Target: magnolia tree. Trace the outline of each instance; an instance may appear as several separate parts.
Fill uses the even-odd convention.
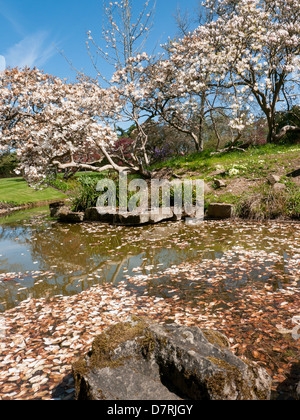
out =
[[[140,105],[140,100],[132,95],[132,86],[136,84],[139,76],[136,68],[139,64],[140,56],[144,56],[144,48],[152,27],[155,10],[156,0],[147,0],[134,9],[132,0],[125,0],[111,1],[103,0],[103,24],[102,33],[96,37],[90,30],[88,34],[87,47],[100,84],[119,93],[119,103],[123,105],[118,115],[124,123],[134,123],[138,132],[131,144],[131,148],[128,159],[128,149],[124,154],[122,147],[113,149],[126,166],[139,168],[139,172],[145,176],[151,176],[146,169],[150,162],[147,151],[148,136],[145,132],[141,123],[145,119],[145,115]],[[115,73],[111,80],[103,71],[103,64],[109,64]]]
[[[65,170],[69,169],[78,170],[84,169],[99,172],[110,168],[119,172],[131,170],[131,168],[119,165],[109,153],[108,149],[117,141],[117,135],[108,123],[108,119],[113,117],[118,108],[118,96],[111,90],[102,89],[96,84],[84,79],[73,84],[69,84],[56,77],[50,76],[35,69],[31,70],[27,68],[23,70],[9,69],[0,74],[0,151],[2,152],[12,148],[16,150],[20,164],[19,169],[27,180],[32,184],[41,182],[49,175],[58,169]],[[83,152],[87,156],[95,156],[95,151],[101,157],[96,160],[90,161],[82,158]]]
[[[113,80],[119,85],[125,80],[124,91],[136,103],[138,108],[143,110],[149,118],[158,117],[161,122],[166,124],[187,136],[193,141],[197,151],[202,151],[204,147],[204,142],[206,119],[211,120],[219,145],[221,141],[217,125],[218,115],[228,119],[228,125],[232,132],[232,146],[239,140],[246,125],[251,125],[254,118],[250,113],[250,108],[247,102],[249,95],[246,89],[240,90],[232,76],[228,74],[228,67],[226,61],[219,57],[214,45],[208,36],[211,24],[204,24],[192,33],[179,40],[171,42],[165,46],[167,53],[157,57],[150,57],[145,53],[138,55],[130,60],[124,68],[116,72]],[[128,80],[127,75],[135,73],[134,81]]]
[[[221,115],[228,117],[228,126],[232,132],[232,147],[240,140],[245,130],[254,123],[255,115],[262,112],[266,117],[268,128],[267,142],[277,141],[289,131],[299,131],[299,127],[288,125],[283,127],[277,132],[276,113],[283,109],[290,109],[297,99],[299,94],[300,18],[300,4],[298,0],[207,0],[205,7],[210,10],[208,22],[200,25],[197,29],[167,46],[168,55],[155,59],[144,56],[135,70],[139,75],[131,86],[131,94],[142,108],[158,116],[164,121],[181,132],[189,135],[193,140],[197,150],[203,151],[204,122],[207,117],[211,118],[219,144],[220,140],[216,116]]]
[[[141,105],[149,114],[152,110],[154,116],[158,116],[160,121],[175,129],[192,140],[197,151],[203,151],[205,128],[207,117],[212,120],[218,134],[215,124],[215,118],[218,113],[224,114],[230,107],[229,99],[224,94],[222,79],[218,79],[215,72],[207,66],[204,59],[200,61],[191,55],[187,56],[183,51],[188,41],[188,37],[180,41],[168,46],[168,58],[161,57],[155,61],[150,58],[146,67],[142,69],[138,68],[141,73],[139,84],[135,86],[136,90],[136,97],[144,98]]]
[[[232,83],[229,89],[223,68],[217,68],[213,55],[213,48],[205,42],[201,45],[203,55],[199,58],[199,44],[197,49],[192,50],[187,46],[196,42],[192,34],[178,41],[169,44],[167,57],[163,56],[157,57],[148,57],[145,53],[130,60],[140,63],[132,67],[130,61],[125,68],[115,73],[114,80],[120,85],[121,81],[125,80],[124,89],[124,94],[129,95],[139,108],[143,110],[149,119],[157,117],[160,122],[168,125],[193,141],[196,151],[202,151],[204,147],[205,126],[208,119],[212,122],[219,146],[220,138],[217,125],[218,115],[222,116],[228,119],[228,125],[232,130],[232,144],[235,144],[241,135],[246,123],[251,124],[252,120],[249,115],[249,109],[244,103],[247,98],[247,91],[243,95],[243,106],[240,106],[241,98],[236,85]],[[129,71],[134,71],[136,76],[134,82],[125,79]],[[228,116],[229,110],[234,115],[229,120]]]
[[[198,49],[200,60],[203,55],[203,39],[211,46],[212,50],[210,61],[214,62],[217,72],[221,74],[232,94],[234,88],[236,111],[241,110],[245,105],[245,93],[254,112],[258,109],[265,115],[268,125],[268,142],[276,142],[289,131],[299,130],[299,127],[286,125],[277,134],[276,125],[276,111],[283,109],[289,109],[298,96],[299,80],[300,38],[300,4],[298,0],[207,0],[206,7],[213,8],[218,18],[207,25],[199,27],[193,34],[194,42],[189,44],[187,48]],[[244,122],[240,121],[237,114],[236,123],[242,127]]]
[[[136,60],[131,58],[142,49],[151,28],[155,4],[155,0],[147,0],[135,18],[132,13],[132,0],[122,0],[114,2],[103,1],[106,20],[102,33],[106,46],[105,51],[96,45],[91,32],[88,33],[87,47],[97,71],[97,81],[80,74],[76,83],[67,83],[59,78],[44,74],[36,69],[9,69],[0,74],[0,153],[10,148],[16,150],[20,162],[19,169],[30,183],[39,183],[59,169],[73,172],[84,169],[99,172],[110,169],[120,172],[140,173],[147,177],[151,175],[145,168],[149,161],[146,151],[147,138],[140,123],[141,117],[139,104],[130,93],[130,83],[133,83],[136,74],[133,70],[116,83],[107,79],[97,66],[90,47],[95,46],[97,54],[113,65],[115,71],[123,69],[126,63],[130,62],[133,67]],[[132,142],[130,149],[125,154],[113,127],[123,119],[134,121],[138,129],[138,134]],[[107,82],[103,88],[100,84],[101,80]]]

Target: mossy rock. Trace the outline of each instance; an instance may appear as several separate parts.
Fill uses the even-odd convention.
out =
[[[128,400],[132,399],[147,400],[189,399],[196,400],[206,399],[211,400],[245,400],[270,399],[271,385],[271,379],[264,369],[247,361],[243,361],[235,356],[228,348],[229,344],[225,336],[217,331],[206,330],[202,331],[196,327],[182,327],[174,324],[161,325],[142,318],[133,318],[127,322],[114,325],[95,338],[90,352],[83,358],[74,363],[73,368],[77,399],[112,400]]]

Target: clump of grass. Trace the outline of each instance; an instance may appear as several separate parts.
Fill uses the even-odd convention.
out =
[[[82,176],[78,178],[78,182],[79,186],[77,191],[72,201],[72,211],[79,212],[84,211],[88,208],[95,207],[99,194],[96,190],[97,184],[99,180],[99,177]]]
[[[286,201],[286,214],[291,218],[300,219],[300,188],[294,183],[290,181],[287,181],[286,184],[288,191],[288,195]]]
[[[299,188],[293,183],[286,183],[286,190],[282,191],[276,191],[271,185],[263,184],[256,188],[252,191],[244,194],[236,204],[236,213],[238,217],[256,220],[266,220],[280,218],[287,218],[300,219],[300,195]]]

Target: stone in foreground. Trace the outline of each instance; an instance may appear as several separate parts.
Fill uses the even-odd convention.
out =
[[[142,319],[132,318],[126,323],[117,324],[107,329],[94,340],[91,351],[83,358],[74,363],[73,368],[77,400],[176,400],[180,399],[203,400],[270,400],[271,388],[271,378],[264,369],[248,361],[244,361],[235,356],[230,350],[226,337],[215,331],[203,331],[196,327],[186,327],[173,324],[161,325]]]

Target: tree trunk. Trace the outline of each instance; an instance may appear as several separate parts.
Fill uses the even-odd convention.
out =
[[[199,120],[199,131],[198,142],[199,148],[198,152],[202,152],[204,148],[204,139],[203,135],[204,133],[205,113],[205,106],[206,96],[206,92],[202,92],[201,97],[200,115]]]

